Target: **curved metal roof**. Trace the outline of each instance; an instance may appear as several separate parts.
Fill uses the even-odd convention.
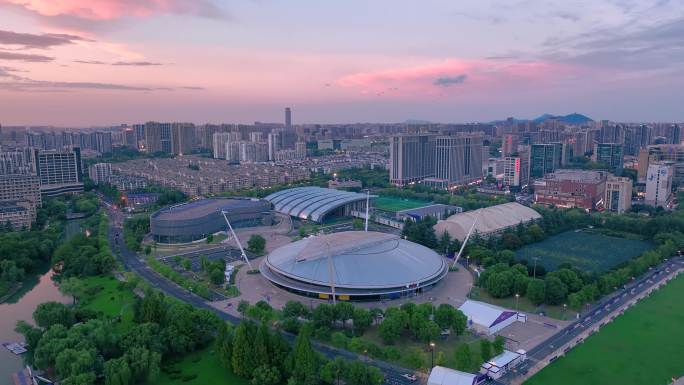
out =
[[[540,219],[541,215],[531,208],[522,205],[516,202],[508,203],[470,211],[453,215],[448,218],[437,223],[434,227],[437,237],[444,233],[443,232],[447,231],[451,237],[463,241],[475,220],[478,220],[473,231],[483,235],[493,233],[522,223],[526,223],[533,220]]]
[[[308,284],[326,286],[330,284],[328,263],[329,255],[332,259],[335,287],[367,290],[416,286],[443,276],[446,269],[446,262],[434,251],[421,245],[402,239],[396,235],[374,232],[350,231],[309,237],[283,246],[270,253],[264,261],[271,270],[288,278]]]
[[[285,214],[305,219],[310,217],[314,221],[320,221],[327,213],[347,204],[366,199],[366,195],[360,193],[317,187],[300,187],[280,191],[269,195],[263,198],[272,203],[276,211]]]

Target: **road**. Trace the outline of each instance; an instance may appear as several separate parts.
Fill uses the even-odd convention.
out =
[[[671,271],[684,267],[684,257],[675,256],[653,268],[646,274],[608,296],[587,310],[574,322],[527,352],[528,359],[517,368],[517,372],[510,372],[498,380],[502,383],[509,383],[520,374],[526,374],[530,367],[538,362],[548,359],[556,359],[551,355],[556,354],[556,350],[574,339],[587,330],[608,321],[612,310],[620,307],[664,280]]]
[[[126,270],[134,272],[144,279],[152,286],[167,294],[191,305],[197,308],[209,310],[224,320],[237,325],[242,319],[234,316],[209,305],[200,297],[176,285],[155,272],[134,252],[129,249],[123,241],[123,225],[124,215],[109,205],[106,205],[110,225],[109,230],[109,241],[113,248],[118,252]],[[381,370],[385,376],[385,383],[391,385],[407,385],[415,383],[402,377],[405,373],[413,373],[412,371],[398,367],[382,361],[373,360],[345,350],[338,349],[312,341],[312,344],[317,351],[329,359],[340,357],[350,360],[358,360],[367,362]],[[289,343],[294,344],[295,335],[283,332],[283,336]]]

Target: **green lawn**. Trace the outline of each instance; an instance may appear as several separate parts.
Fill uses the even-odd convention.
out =
[[[395,212],[407,209],[411,209],[428,205],[431,203],[424,201],[409,199],[405,199],[393,197],[381,196],[373,200],[372,207],[375,208],[386,211]]]
[[[204,350],[192,353],[184,357],[183,360],[163,370],[155,381],[149,383],[148,385],[249,385],[250,382],[236,376],[229,370],[223,367],[216,354],[211,347]]]
[[[651,243],[644,241],[614,237],[594,233],[569,231],[548,238],[541,242],[528,245],[516,251],[516,257],[532,263],[534,257],[540,257],[538,263],[548,270],[555,270],[560,264],[568,263],[577,268],[588,271],[597,272],[602,272],[610,269],[639,255],[653,247]]]
[[[120,281],[110,276],[105,277],[99,276],[82,279],[87,288],[85,296],[80,301],[80,305],[102,313],[108,316],[122,316],[122,322],[119,327],[124,328],[133,322],[133,311],[134,295],[131,290],[118,288]]]
[[[638,304],[580,345],[528,380],[525,385],[596,385],[611,384],[630,385],[669,384],[671,378],[684,375],[684,327],[684,308],[681,304],[681,294],[684,290],[684,277],[679,277]]]

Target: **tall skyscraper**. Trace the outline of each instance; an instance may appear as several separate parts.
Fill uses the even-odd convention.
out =
[[[390,183],[398,186],[402,186],[434,176],[435,170],[435,135],[411,135],[405,134],[396,136],[390,137]]]
[[[291,128],[292,126],[292,122],[291,109],[292,108],[288,107],[286,108],[285,109],[285,127],[287,128]]]
[[[513,134],[504,134],[502,141],[502,157],[508,157],[517,152],[518,142],[519,144],[518,136]]]

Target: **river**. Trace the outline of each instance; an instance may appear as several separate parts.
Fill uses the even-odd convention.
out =
[[[52,279],[53,271],[46,268],[41,273],[32,275],[26,279],[21,290],[6,302],[0,305],[0,342],[14,342],[23,341],[23,337],[14,331],[17,321],[21,320],[32,321],[32,314],[40,303],[51,301],[57,301],[65,303],[71,302],[69,298],[61,294]],[[0,345],[0,384],[11,384],[11,374],[21,369],[23,365],[21,356],[14,355]]]

